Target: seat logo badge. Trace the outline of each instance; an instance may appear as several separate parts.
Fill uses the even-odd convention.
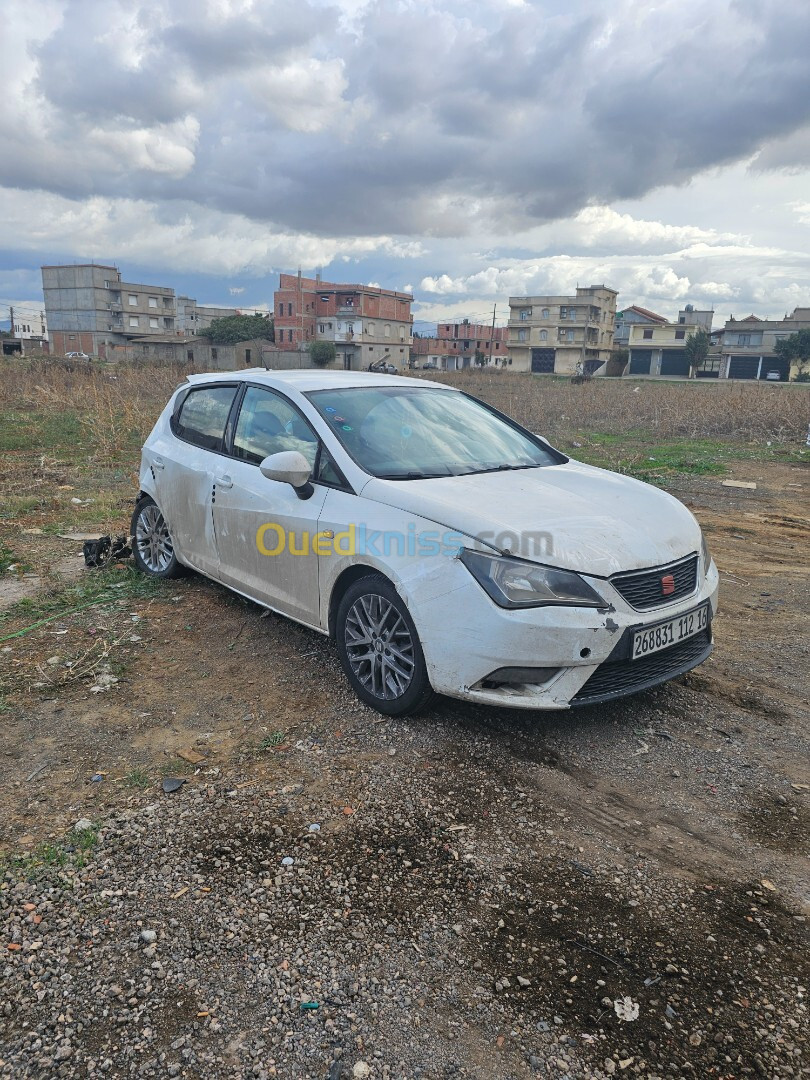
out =
[[[662,595],[667,596],[674,593],[676,588],[674,576],[672,574],[668,574],[661,577],[661,589]]]

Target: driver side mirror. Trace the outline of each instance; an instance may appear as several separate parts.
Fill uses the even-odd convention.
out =
[[[314,490],[310,481],[311,469],[305,457],[299,451],[283,451],[278,453],[267,456],[260,464],[260,471],[266,478],[291,485],[295,491],[298,498],[304,500],[310,498]]]

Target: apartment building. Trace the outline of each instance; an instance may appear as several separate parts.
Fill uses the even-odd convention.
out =
[[[686,339],[701,329],[711,335],[714,312],[710,310],[696,310],[693,305],[688,304],[678,312],[677,321],[669,320],[658,314],[634,305],[617,314],[615,342],[629,349],[629,364],[628,373],[637,375],[688,376],[690,371],[686,353]],[[719,355],[711,355],[697,372],[698,377],[719,377]]]
[[[412,353],[417,364],[422,366],[426,363],[433,365],[439,370],[459,370],[473,366],[479,361],[485,363],[504,364],[508,361],[507,327],[493,327],[489,324],[472,323],[466,319],[459,323],[442,323],[438,325],[436,336],[414,336]]]
[[[602,286],[577,287],[575,295],[509,297],[510,315],[508,327],[508,351],[513,370],[542,373],[575,374],[579,369],[588,375],[597,372],[609,359],[613,343],[617,290]]]
[[[140,338],[174,337],[176,333],[176,306],[174,290],[167,287],[125,282],[117,268],[100,264],[76,264],[63,266],[45,266],[41,267],[48,334],[52,352],[58,355],[73,351],[80,351],[105,358],[108,346]]]
[[[239,309],[228,307],[220,307],[208,305],[201,305],[193,298],[181,295],[176,298],[177,317],[176,326],[178,334],[185,337],[194,337],[202,330],[210,326],[215,319],[225,318],[243,313]]]
[[[781,320],[768,320],[759,318],[753,314],[738,320],[732,316],[725,324],[720,351],[720,378],[776,381],[776,374],[779,381],[788,381],[797,374],[796,366],[791,371],[789,362],[776,356],[774,350],[776,342],[801,330],[810,329],[810,307],[796,307],[791,315],[787,315]]]
[[[350,370],[366,370],[370,363],[383,359],[402,370],[408,369],[412,335],[411,294],[356,284],[341,284],[322,281],[319,275],[310,279],[299,274],[280,274],[279,288],[274,293],[275,336],[278,347],[304,349],[311,341],[324,340],[335,342],[337,366]]]

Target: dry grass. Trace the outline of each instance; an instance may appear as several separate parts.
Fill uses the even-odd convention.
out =
[[[653,439],[719,439],[745,442],[804,443],[810,418],[810,394],[805,387],[726,381],[667,382],[600,378],[578,386],[561,379],[497,372],[470,371],[430,376],[434,379],[453,385],[492,404],[527,427],[554,440],[592,432],[619,434],[644,432]]]
[[[140,447],[172,392],[183,379],[188,369],[174,365],[103,367],[79,367],[60,361],[38,360],[28,363],[11,360],[3,364],[0,382],[0,414],[4,414],[8,428],[17,428],[18,441],[28,448],[23,429],[28,422],[38,432],[40,448],[47,451],[49,442],[46,421],[57,418],[61,421],[54,430],[54,444],[64,443],[65,422],[74,422],[79,441],[94,459],[113,459]]]

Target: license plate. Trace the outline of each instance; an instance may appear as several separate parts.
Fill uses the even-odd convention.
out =
[[[707,604],[671,619],[634,632],[631,659],[637,659],[665,649],[699,633],[707,628],[709,620],[709,605]]]

